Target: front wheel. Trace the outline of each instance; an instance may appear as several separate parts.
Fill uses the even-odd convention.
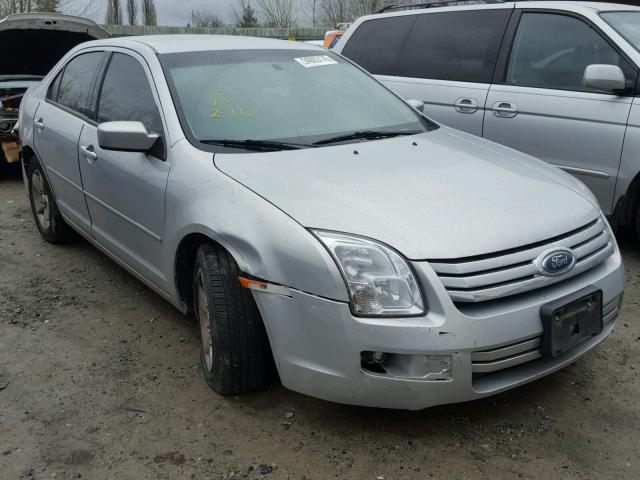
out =
[[[225,395],[245,393],[267,387],[273,380],[275,368],[266,331],[251,292],[241,286],[238,278],[240,273],[236,262],[226,251],[213,245],[205,244],[198,249],[195,263],[193,283],[195,313],[200,326],[201,342],[201,362],[205,379],[211,388],[221,394]]]
[[[33,158],[29,163],[27,174],[28,178],[29,195],[31,207],[37,228],[45,240],[52,243],[60,243],[69,240],[73,235],[73,231],[65,222],[58,209],[49,184],[40,164],[37,159]]]

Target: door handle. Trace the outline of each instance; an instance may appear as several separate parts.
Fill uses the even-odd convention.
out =
[[[506,118],[511,118],[515,116],[518,112],[518,106],[512,102],[508,102],[500,101],[495,103],[492,107],[492,112],[494,116]]]
[[[469,114],[475,113],[478,109],[478,104],[477,100],[470,98],[460,98],[455,101],[454,106],[455,110],[460,113],[464,113]]]
[[[80,148],[84,156],[88,159],[92,160],[96,160],[98,157],[97,153],[94,151],[94,147],[90,145],[89,147],[81,146]]]
[[[37,119],[39,120],[34,120],[33,125],[40,130],[44,129],[45,126],[42,118]]]

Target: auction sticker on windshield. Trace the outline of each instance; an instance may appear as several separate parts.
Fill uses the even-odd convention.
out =
[[[325,55],[321,55],[319,56],[312,56],[295,58],[294,60],[306,68],[321,66],[337,64],[338,62]]]

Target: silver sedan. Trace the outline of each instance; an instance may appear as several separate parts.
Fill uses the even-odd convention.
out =
[[[24,174],[37,227],[46,241],[61,242],[78,233],[186,314],[199,321],[202,343],[201,358],[206,382],[220,394],[237,394],[266,387],[277,377],[289,389],[336,402],[383,407],[413,409],[483,397],[529,382],[569,364],[609,336],[618,314],[624,286],[621,258],[612,231],[589,190],[574,178],[531,157],[438,124],[423,115],[420,101],[405,102],[349,61],[322,48],[291,42],[234,37],[194,36],[154,36],[89,42],[76,47],[24,98],[20,114]]]

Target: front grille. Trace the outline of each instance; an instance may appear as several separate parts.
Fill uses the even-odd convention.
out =
[[[523,364],[542,357],[540,348],[543,337],[539,336],[512,344],[487,350],[471,352],[472,374],[487,374],[503,370]],[[614,320],[618,315],[621,302],[621,297],[619,296],[603,306],[603,323],[605,326]]]
[[[450,260],[437,260],[429,262],[439,277],[454,302],[479,302],[496,299],[537,289],[559,282],[595,267],[611,255],[614,251],[613,242],[602,218],[599,218],[582,227],[554,238],[519,248],[481,256]],[[553,277],[541,275],[535,262],[542,253],[556,247],[571,248],[576,258],[576,262],[573,268],[565,274]]]

